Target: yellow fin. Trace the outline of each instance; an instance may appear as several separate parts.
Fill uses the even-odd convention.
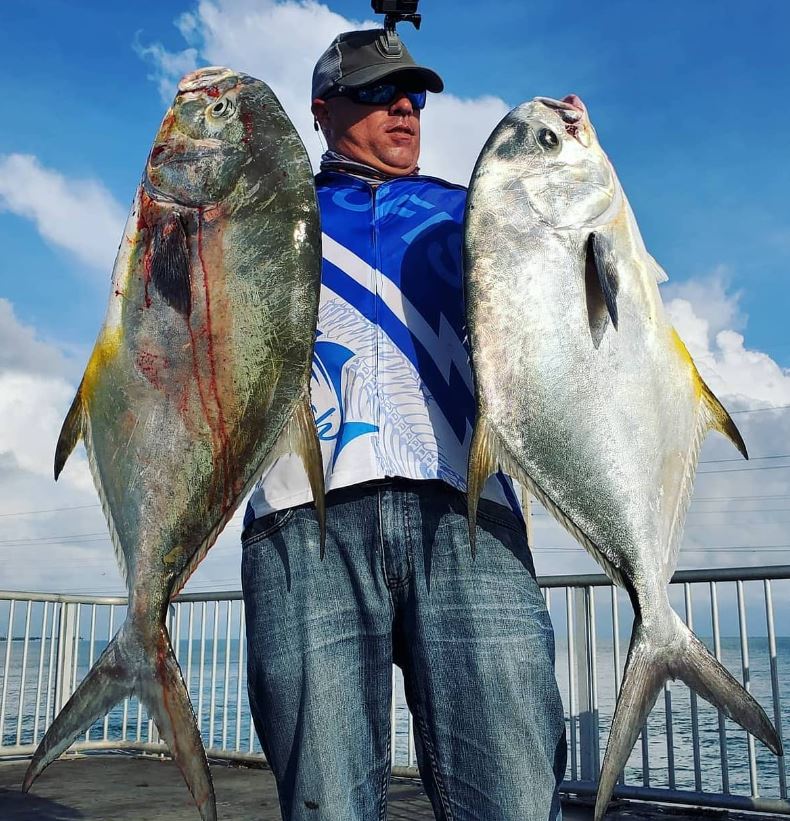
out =
[[[56,448],[54,467],[54,478],[57,480],[69,456],[80,439],[84,434],[84,411],[82,399],[82,383],[81,383],[73,400],[62,426]]]
[[[717,430],[729,439],[746,459],[749,458],[746,446],[735,424],[727,411],[702,378],[698,371],[694,362],[683,341],[676,330],[672,327],[672,337],[678,351],[683,359],[688,363],[691,368],[696,389],[708,413],[708,428]]]
[[[731,416],[697,372],[697,377],[701,385],[702,397],[709,414],[711,428],[717,430],[729,439],[739,451],[745,459],[749,458],[746,446],[742,437]]]
[[[478,413],[470,447],[468,462],[467,493],[468,521],[471,553],[474,559],[476,552],[476,522],[478,502],[484,486],[489,476],[497,471],[499,467],[496,436],[491,433],[490,426],[482,413]]]
[[[304,397],[298,402],[290,419],[286,425],[270,457],[271,459],[283,453],[293,452],[300,457],[307,475],[313,495],[320,532],[320,555],[323,559],[325,546],[325,504],[324,471],[321,451],[310,401],[309,394],[305,393]]]

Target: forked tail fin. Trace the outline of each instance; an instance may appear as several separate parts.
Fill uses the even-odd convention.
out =
[[[127,621],[85,677],[50,727],[40,743],[26,772],[22,789],[27,792],[41,772],[67,749],[77,737],[122,699],[135,693],[147,709],[180,769],[197,805],[203,821],[216,821],[216,808],[213,786],[204,749],[190,700],[166,631],[163,625],[154,640],[156,647],[144,646],[141,634],[136,630],[133,622]]]
[[[669,644],[657,645],[639,618],[635,619],[623,682],[616,707],[600,777],[594,817],[595,821],[602,819],[619,774],[624,767],[648,714],[665,682],[670,679],[679,679],[761,741],[778,756],[783,754],[782,741],[761,706],[715,658],[674,612],[670,611],[676,635]]]

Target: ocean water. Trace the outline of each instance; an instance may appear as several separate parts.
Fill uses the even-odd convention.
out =
[[[681,684],[672,684],[661,694],[647,722],[646,743],[638,740],[624,773],[626,784],[719,792],[750,795],[754,786],[762,797],[779,798],[783,792],[779,760],[758,742],[749,742],[747,734],[731,721],[725,720],[725,745],[720,744],[718,712],[701,699],[697,700],[697,720],[693,722],[690,692]],[[244,651],[238,639],[214,638],[209,634],[202,644],[198,639],[178,641],[177,653],[191,695],[206,746],[260,752],[247,705]],[[38,742],[45,728],[45,715],[51,718],[55,695],[55,671],[50,665],[52,641],[37,638],[28,640],[26,674],[22,676],[25,642],[0,640],[0,692],[6,696],[1,728],[3,746]],[[614,655],[611,642],[597,642],[597,707],[581,719],[569,717],[569,675],[566,644],[557,642],[557,677],[565,708],[570,751],[567,779],[581,778],[581,724],[588,720],[598,727],[597,757],[602,758],[616,697]],[[94,725],[87,736],[95,741],[106,735],[111,739],[150,740],[154,729],[136,699],[131,699]],[[748,639],[750,690],[774,720],[769,648],[766,637]],[[394,763],[414,764],[409,718],[399,671],[395,671],[393,682],[395,697]],[[790,725],[790,638],[777,638],[777,680],[779,697],[786,695],[786,703],[779,703],[784,738]],[[81,638],[76,647],[78,654],[76,681],[80,680],[106,644],[106,639],[92,643]],[[741,646],[738,638],[722,638],[722,660],[737,679],[742,680]],[[749,759],[750,743],[754,745],[756,784],[752,786]],[[626,657],[624,644],[620,666]],[[648,767],[642,766],[645,751]],[[20,690],[24,693],[20,712]]]

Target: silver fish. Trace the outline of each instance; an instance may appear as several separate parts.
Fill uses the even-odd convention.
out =
[[[131,209],[114,268],[108,312],[82,381],[62,429],[55,458],[55,478],[79,439],[83,439],[129,595],[127,619],[46,733],[26,773],[23,790],[89,726],[123,698],[135,693],[146,707],[180,768],[204,821],[216,819],[215,796],[199,730],[165,624],[167,605],[189,578],[266,465],[282,451],[300,454],[313,487],[323,543],[323,469],[310,403],[309,386],[321,272],[320,228],[312,172],[303,144],[273,93],[263,82],[222,67],[208,67],[185,76],[159,130]]]
[[[647,251],[616,173],[600,145],[582,101],[573,94],[561,101],[539,97],[512,110],[492,133],[477,162],[469,190],[465,232],[467,317],[478,410],[469,460],[470,538],[484,479],[500,468],[522,482],[628,594],[636,614],[627,661],[600,777],[595,818],[602,818],[615,784],[657,695],[667,680],[679,678],[781,756],[783,743],[761,707],[687,628],[670,606],[666,585],[674,572],[701,443],[711,428],[725,434],[746,457],[746,447],[730,416],[701,378],[681,339],[667,320],[657,285],[667,276]]]

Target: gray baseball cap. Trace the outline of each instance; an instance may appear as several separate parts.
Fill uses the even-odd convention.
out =
[[[441,92],[444,87],[441,77],[432,70],[416,64],[400,38],[395,39],[394,47],[387,48],[387,38],[383,29],[346,32],[339,34],[315,64],[312,81],[312,99],[321,98],[334,86],[361,87],[396,75],[405,83],[413,84],[416,90],[426,89],[432,92]]]

